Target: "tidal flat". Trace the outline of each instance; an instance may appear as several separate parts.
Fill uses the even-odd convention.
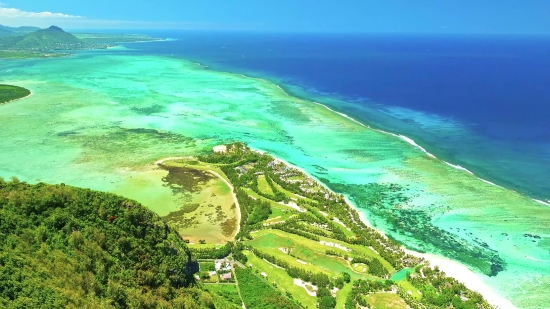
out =
[[[205,69],[198,64],[178,59],[144,55],[136,56],[113,50],[98,52],[84,52],[70,58],[39,60],[16,60],[0,62],[0,82],[21,86],[31,90],[34,96],[0,106],[0,176],[7,178],[14,176],[29,182],[63,183],[116,193],[135,199],[164,216],[179,209],[177,203],[168,203],[165,210],[157,210],[158,201],[173,200],[174,192],[163,181],[167,174],[152,163],[159,159],[174,156],[193,156],[211,151],[213,146],[234,141],[241,141],[300,167],[335,191],[346,195],[372,224],[411,249],[447,256],[468,266],[496,291],[521,308],[544,308],[550,301],[547,291],[550,281],[550,208],[516,192],[492,185],[426,154],[400,138],[372,130],[312,102],[290,96],[275,84],[259,79]]]

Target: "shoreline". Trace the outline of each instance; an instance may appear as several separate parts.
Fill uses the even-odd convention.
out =
[[[457,170],[465,172],[473,176],[479,180],[487,184],[506,190],[516,193],[534,202],[550,207],[550,199],[546,202],[542,200],[532,197],[524,193],[517,191],[513,189],[501,186],[491,181],[479,177],[473,172],[459,165],[453,164],[447,161],[443,160],[439,158],[427,151],[423,147],[419,145],[412,139],[406,136],[401,134],[397,134],[374,128],[368,125],[366,125],[355,119],[343,113],[337,111],[321,103],[312,102],[323,107],[343,117],[364,127],[377,132],[387,134],[398,138],[418,149],[425,153],[428,157],[439,160],[445,164]]]
[[[453,164],[438,157],[429,152],[423,147],[410,138],[405,135],[382,130],[362,122],[342,112],[340,112],[322,103],[316,102],[315,100],[299,96],[291,93],[281,86],[285,84],[280,81],[274,80],[267,77],[254,76],[247,73],[234,72],[227,70],[213,68],[217,72],[239,76],[244,78],[257,80],[271,84],[279,89],[280,91],[289,96],[294,97],[302,101],[306,101],[323,107],[334,113],[339,115],[361,126],[377,132],[387,134],[398,138],[423,152],[428,156],[434,159],[436,159],[457,170],[461,170],[476,177],[479,180],[485,183],[502,189],[509,190],[529,199],[534,202],[550,207],[550,197],[539,199],[532,197],[525,193],[517,191],[513,189],[498,185],[494,182],[479,177],[474,173],[467,169],[457,164]],[[184,58],[180,58],[180,60],[200,66],[210,68],[212,65],[205,65],[197,61]],[[165,41],[178,40],[178,39],[165,38],[159,41]],[[155,42],[153,41],[145,41],[148,42]],[[546,199],[548,203],[544,201]]]
[[[436,266],[448,276],[454,278],[465,285],[468,288],[481,294],[488,303],[492,305],[497,309],[517,309],[517,307],[509,300],[498,293],[481,279],[480,275],[474,272],[466,266],[458,262],[439,255],[428,253],[421,253],[404,248],[401,249],[406,252],[405,253],[422,258],[429,262],[431,267]]]
[[[30,97],[32,94],[33,96],[33,92],[29,90],[30,93],[27,95],[23,97],[15,99],[1,103],[0,104],[1,105],[10,103]]]
[[[438,266],[441,270],[445,272],[448,277],[451,277],[462,283],[468,288],[479,293],[484,297],[486,301],[497,309],[518,309],[508,299],[496,292],[493,288],[483,281],[482,275],[476,273],[461,263],[445,257],[431,253],[421,253],[406,248],[406,246],[402,246],[402,250],[407,254],[422,258],[430,263],[431,266]],[[364,212],[360,211],[346,195],[343,195],[345,201],[348,206],[357,212],[362,223],[371,228],[385,237],[387,237],[385,232],[373,226],[366,216]],[[308,177],[314,180],[326,189],[336,194],[338,194],[321,182],[315,177],[306,172],[303,168],[290,164],[286,161],[267,152],[250,148],[254,151],[261,153],[266,153],[290,167],[298,170]]]

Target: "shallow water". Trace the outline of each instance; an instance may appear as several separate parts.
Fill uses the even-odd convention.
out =
[[[550,283],[550,208],[512,191],[483,182],[476,177],[429,156],[402,139],[372,130],[333,112],[321,105],[290,96],[279,87],[267,81],[206,69],[194,63],[164,57],[126,54],[124,50],[83,53],[67,59],[12,61],[0,61],[0,82],[20,85],[32,90],[33,96],[0,107],[0,176],[7,178],[14,176],[29,182],[64,183],[128,195],[160,213],[157,203],[170,195],[162,184],[162,174],[156,174],[153,162],[163,157],[184,156],[210,151],[215,144],[242,141],[303,168],[336,191],[346,194],[376,226],[413,249],[446,255],[467,265],[478,272],[497,276],[483,276],[485,281],[522,308],[544,308],[550,301],[546,288]],[[147,194],[124,193],[145,190]]]

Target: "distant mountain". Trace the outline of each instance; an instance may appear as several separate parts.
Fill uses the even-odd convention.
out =
[[[0,26],[0,37],[5,36],[13,36],[25,34],[39,30],[41,29],[37,27],[24,26],[20,27],[12,27],[1,25]]]
[[[42,29],[22,35],[14,36],[5,36],[0,39],[0,49],[5,50],[45,51],[58,50],[91,49],[89,48],[102,48],[102,46],[98,46],[82,41],[71,34],[56,26],[52,26],[46,29]],[[23,29],[17,28],[21,31],[29,30],[30,27],[23,27]]]

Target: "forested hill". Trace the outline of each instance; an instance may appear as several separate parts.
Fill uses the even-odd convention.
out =
[[[0,308],[213,308],[213,296],[194,286],[188,266],[187,247],[179,235],[168,226],[156,215],[136,202],[111,194],[61,185],[36,184],[32,185],[14,180],[7,182],[0,178],[0,281]]]
[[[73,35],[64,31],[60,27],[52,26],[46,29],[42,29],[22,35],[14,36],[4,36],[0,41],[0,49],[5,50],[64,50],[79,49],[102,48],[96,44],[91,44],[79,39]]]

